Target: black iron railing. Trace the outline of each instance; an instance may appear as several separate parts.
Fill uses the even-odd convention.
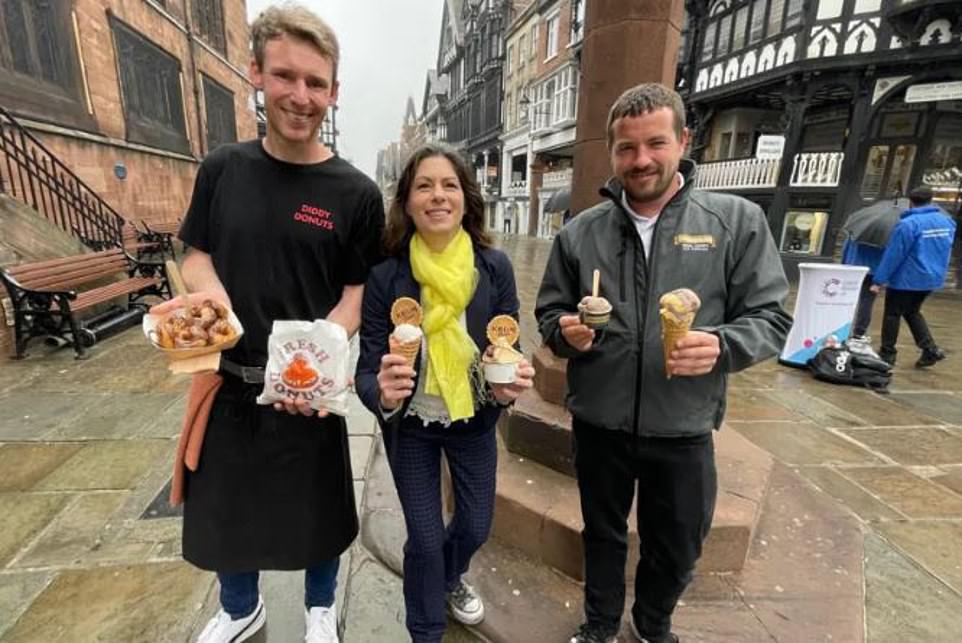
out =
[[[112,208],[4,109],[0,106],[0,193],[7,194],[33,208],[49,221],[92,247],[116,246],[123,247],[122,232],[125,219]]]

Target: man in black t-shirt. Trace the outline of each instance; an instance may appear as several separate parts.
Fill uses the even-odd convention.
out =
[[[265,608],[257,590],[260,569],[306,569],[305,595],[307,642],[338,643],[334,594],[339,556],[355,538],[358,527],[345,421],[322,411],[318,420],[304,400],[258,408],[253,399],[264,386],[250,375],[267,362],[267,341],[274,320],[311,320],[324,317],[343,326],[350,337],[359,327],[363,286],[370,268],[377,261],[384,218],[382,197],[374,183],[319,142],[318,130],[328,108],[336,102],[338,47],[335,35],[319,17],[297,5],[267,8],[252,26],[251,82],[264,93],[268,124],[265,139],[220,147],[207,156],[199,169],[191,203],[179,235],[190,248],[181,268],[192,302],[213,297],[235,311],[246,331],[237,346],[223,355],[221,370],[224,380],[211,410],[198,468],[186,476],[183,555],[190,563],[219,574],[221,609],[199,636],[202,643],[242,641],[256,633],[265,622]],[[174,300],[151,311],[160,314],[184,304]]]

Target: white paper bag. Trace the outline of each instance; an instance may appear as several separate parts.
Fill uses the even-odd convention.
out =
[[[312,409],[317,410],[323,409],[345,417],[348,411],[349,379],[349,344],[345,329],[338,324],[322,320],[314,321],[274,321],[268,343],[268,360],[265,370],[265,383],[263,391],[257,398],[257,404],[270,404],[290,398],[309,401]]]

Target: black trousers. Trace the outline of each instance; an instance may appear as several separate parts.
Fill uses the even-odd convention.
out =
[[[872,275],[867,273],[862,283],[859,296],[851,334],[852,337],[860,337],[865,335],[871,322],[873,308],[876,297],[876,293],[872,292],[871,288],[873,284]]]
[[[625,568],[627,556],[627,520],[638,483],[637,517],[641,556],[636,572],[635,598],[631,614],[639,631],[644,637],[656,638],[670,632],[672,613],[683,591],[692,580],[694,568],[711,525],[717,491],[717,482],[712,434],[673,438],[637,437],[623,432],[607,430],[574,417],[575,463],[585,527],[583,533],[585,556],[585,609],[587,621],[614,633],[619,629],[625,600]]]
[[[885,294],[884,311],[880,355],[894,357],[897,353],[896,344],[900,328],[900,321],[903,317],[908,325],[918,348],[924,351],[934,351],[937,347],[925,320],[920,311],[922,304],[931,291],[913,291],[888,288]]]

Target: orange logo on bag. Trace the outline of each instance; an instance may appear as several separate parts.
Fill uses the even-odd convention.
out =
[[[318,375],[317,371],[311,368],[304,356],[296,354],[282,374],[282,378],[283,382],[292,388],[299,389],[311,388],[318,380]]]

